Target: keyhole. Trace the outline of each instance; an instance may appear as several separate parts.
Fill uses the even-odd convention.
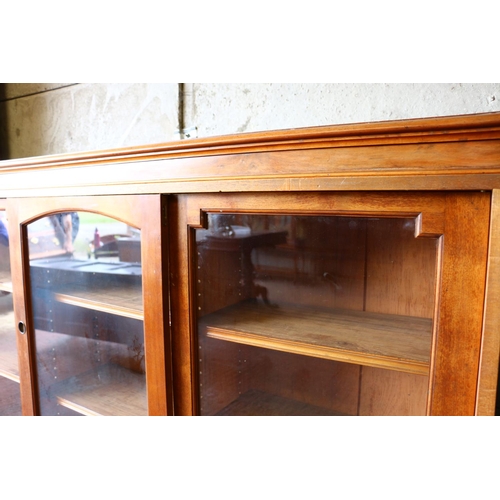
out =
[[[26,324],[25,326],[24,322],[20,321],[18,324],[18,328],[20,333],[23,334],[27,333],[26,332]]]

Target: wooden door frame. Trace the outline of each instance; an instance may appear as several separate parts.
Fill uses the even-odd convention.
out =
[[[174,339],[174,375],[176,395],[176,413],[183,415],[197,414],[196,364],[190,361],[197,357],[193,316],[190,312],[194,302],[192,294],[193,228],[203,226],[204,213],[208,211],[241,211],[264,214],[276,211],[303,213],[384,214],[412,214],[416,216],[419,236],[438,237],[440,242],[435,316],[427,411],[428,415],[473,415],[475,411],[482,332],[482,319],[485,293],[486,253],[489,227],[490,193],[446,192],[351,192],[310,193],[245,193],[223,194],[191,194],[172,196],[169,206],[172,234],[171,241],[172,277],[171,290]]]
[[[35,379],[36,365],[34,346],[34,333],[30,314],[31,306],[31,296],[28,277],[29,256],[24,237],[27,224],[52,212],[63,211],[83,211],[97,213],[111,217],[141,229],[141,251],[143,266],[143,284],[144,326],[148,411],[149,415],[165,415],[173,413],[171,378],[170,332],[168,318],[168,286],[162,286],[168,279],[167,232],[165,224],[165,201],[163,195],[122,195],[118,196],[96,196],[18,199],[7,200],[11,246],[12,270],[14,294],[14,305],[16,324],[23,320],[28,326],[27,334],[18,336],[22,405],[24,415],[39,415],[39,406]]]

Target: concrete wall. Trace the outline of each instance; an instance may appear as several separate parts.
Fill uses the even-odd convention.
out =
[[[332,83],[200,83],[185,84],[169,83],[145,84],[20,84],[10,83],[0,86],[0,145],[2,158],[14,158],[166,142],[178,138],[178,129],[186,129],[192,135],[203,137],[234,133],[333,124],[500,111],[500,83],[431,83],[427,84],[363,83],[354,84]]]
[[[8,151],[6,156],[14,158],[130,146],[171,140],[178,126],[178,83],[150,84],[87,84],[4,84],[2,105],[3,109],[4,125],[0,131],[0,141]]]
[[[346,123],[488,112],[500,110],[500,84],[465,84],[359,83],[355,84],[335,83],[315,83],[223,84],[195,83],[193,91],[193,111],[194,123],[198,128],[199,135],[204,136],[242,132]]]

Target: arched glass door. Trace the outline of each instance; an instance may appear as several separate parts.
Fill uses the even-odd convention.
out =
[[[35,362],[39,410],[42,415],[146,415],[148,411],[146,383],[142,289],[141,231],[115,219],[95,213],[79,211],[57,211],[28,223],[26,234],[29,252],[29,275],[34,342]]]

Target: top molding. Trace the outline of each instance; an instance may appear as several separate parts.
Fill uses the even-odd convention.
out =
[[[484,114],[326,126],[231,135],[108,150],[0,161],[0,197],[69,196],[100,194],[117,194],[286,191],[367,190],[371,191],[404,190],[485,190],[500,189],[500,113]]]
[[[68,166],[78,164],[141,161],[199,156],[205,156],[259,152],[282,151],[298,149],[314,149],[376,145],[427,143],[500,139],[500,112],[490,113],[372,122],[278,130],[219,136],[105,150],[42,156],[0,161],[0,169],[16,169],[26,167]]]

